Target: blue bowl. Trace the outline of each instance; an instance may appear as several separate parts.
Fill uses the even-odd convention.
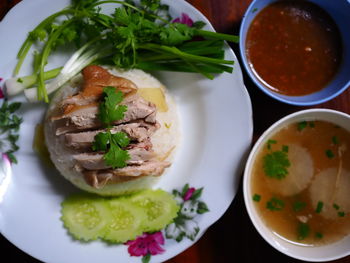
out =
[[[326,0],[308,0],[325,10],[333,19],[337,25],[342,38],[343,54],[342,62],[336,75],[326,87],[319,91],[308,95],[300,96],[289,96],[280,94],[273,91],[268,88],[261,82],[259,80],[250,67],[246,55],[246,38],[249,27],[252,21],[259,12],[268,5],[279,0],[254,0],[247,10],[242,21],[240,32],[240,52],[244,66],[250,77],[259,88],[265,93],[273,98],[285,103],[302,106],[308,106],[322,103],[332,99],[342,93],[350,84],[350,0],[338,0],[334,1]]]

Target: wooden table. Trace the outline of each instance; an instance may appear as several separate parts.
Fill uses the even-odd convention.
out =
[[[236,197],[229,208],[220,220],[210,227],[199,241],[181,254],[170,260],[166,263],[182,263],[187,262],[196,263],[219,262],[237,262],[241,263],[246,262],[302,262],[286,256],[273,248],[265,242],[252,225],[245,208],[242,191],[242,187],[240,187]],[[238,34],[241,20],[244,13],[251,1],[252,0],[187,0],[193,5],[201,11],[211,22],[218,32],[233,34]],[[249,79],[245,73],[244,77],[246,86],[251,97],[253,107],[254,129],[254,140],[256,140],[271,124],[287,114],[307,108],[305,107],[290,106],[276,101],[261,92]],[[11,258],[10,262],[38,262],[19,250],[2,237],[0,239],[0,249],[2,258]],[[314,106],[313,108],[329,108],[345,112],[350,114],[350,88],[342,94],[342,95],[326,103]],[[0,0],[0,19],[15,4],[21,0]],[[342,263],[350,263],[350,256],[333,262]],[[231,46],[239,58],[238,45]],[[3,37],[1,41],[7,41]]]

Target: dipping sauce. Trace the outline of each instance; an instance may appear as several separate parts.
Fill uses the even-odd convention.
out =
[[[323,121],[310,122],[304,121],[303,122],[291,124],[280,130],[269,139],[257,155],[252,172],[252,189],[254,203],[259,214],[265,223],[274,233],[294,243],[299,243],[303,245],[321,245],[331,243],[339,240],[350,233],[350,133],[344,129],[331,123]]]
[[[333,78],[336,74],[340,66],[342,53],[341,37],[338,29],[335,23],[332,19],[323,9],[312,3],[304,1],[277,1],[263,9],[253,20],[247,33],[246,44],[246,52],[249,63],[252,70],[259,79],[265,86],[278,93],[291,96],[298,96],[310,94],[318,91],[325,87]]]

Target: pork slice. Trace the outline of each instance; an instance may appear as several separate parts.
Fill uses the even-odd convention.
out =
[[[169,167],[171,165],[169,162],[163,161],[150,160],[140,165],[132,165],[119,169],[111,169],[104,172],[100,173],[100,175],[111,173],[114,176],[132,176],[136,177],[141,176],[149,176],[147,175],[155,176],[159,176],[164,172],[165,168]]]
[[[81,105],[86,105],[98,101],[101,97],[104,87],[109,86],[114,87],[125,95],[131,94],[137,92],[137,86],[133,82],[128,79],[110,74],[107,70],[102,67],[95,65],[91,65],[84,68],[82,72],[84,81],[81,91],[77,94],[69,97],[65,99],[61,102],[61,106],[63,107],[70,104]]]
[[[169,162],[152,160],[143,163],[142,165],[132,165],[124,167],[125,168],[115,169],[98,170],[90,171],[83,171],[83,175],[86,182],[91,186],[95,188],[101,188],[108,183],[108,184],[119,183],[125,181],[133,180],[139,178],[143,176],[158,176],[162,175],[165,169],[171,165]]]
[[[77,164],[81,167],[87,170],[99,170],[111,168],[111,166],[106,165],[106,164],[103,158],[104,155],[101,153],[82,153],[78,154],[72,155]],[[136,147],[129,150],[128,151],[130,158],[126,163],[129,165],[140,165],[146,161],[150,160],[155,157],[155,153],[152,151],[147,150],[144,148],[138,147]]]
[[[110,129],[112,134],[119,132],[123,132],[127,134],[131,141],[141,142],[152,136],[159,127],[159,123],[151,124],[147,123],[143,121],[125,124],[121,124]],[[106,129],[99,130],[89,131],[74,133],[69,133],[65,134],[66,146],[76,149],[86,149],[91,148],[94,138],[98,133],[102,132],[106,132]]]
[[[98,105],[94,104],[88,104],[90,105],[76,106],[71,109],[66,113],[60,116],[56,116],[51,118],[54,123],[56,131],[56,135],[59,135],[71,132],[82,130],[89,130],[99,128],[103,125],[101,123],[97,117],[98,109]],[[127,97],[121,104],[127,106],[127,110],[124,114],[124,118],[113,123],[115,125],[126,123],[137,120],[143,120],[147,123],[156,124],[156,106],[152,103],[146,101],[141,97],[136,94]]]

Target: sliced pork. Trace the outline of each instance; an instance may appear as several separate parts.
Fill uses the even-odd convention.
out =
[[[62,101],[61,104],[62,107],[72,104],[77,105],[87,105],[100,99],[104,87],[109,86],[115,87],[117,90],[121,91],[124,95],[128,95],[137,92],[137,86],[131,81],[127,79],[110,74],[107,70],[99,66],[94,65],[90,65],[85,68],[82,72],[84,81],[82,89],[79,93],[73,96],[70,96]]]
[[[59,135],[79,130],[88,130],[100,128],[103,126],[97,117],[98,111],[98,104],[94,103],[87,105],[76,105],[72,107],[67,107],[62,115],[57,116],[50,118],[54,123],[56,131],[56,135]],[[152,103],[148,102],[138,95],[134,94],[125,98],[121,105],[125,105],[128,107],[123,119],[114,122],[114,125],[125,123],[138,120],[143,120],[147,123],[156,124],[156,106]]]
[[[123,168],[102,170],[86,171],[83,172],[85,181],[91,186],[95,188],[100,188],[109,183],[115,183],[130,180],[144,176],[159,176],[163,173],[165,169],[171,165],[169,162],[161,161],[149,161],[144,163],[141,165],[131,165]]]
[[[159,127],[159,123],[151,124],[147,123],[143,121],[138,122],[121,124],[112,128],[110,131],[113,134],[119,132],[123,132],[127,134],[131,141],[135,141],[139,142],[144,141],[153,135],[153,134]],[[85,132],[69,133],[65,134],[66,146],[76,149],[86,149],[91,148],[94,138],[98,133],[102,132],[106,132],[106,129],[98,129],[100,130],[86,131]]]
[[[102,153],[82,153],[78,154],[72,155],[77,164],[81,167],[87,170],[98,170],[111,168],[111,166],[106,165],[105,161],[104,160],[104,154]],[[150,160],[155,157],[155,156],[154,152],[146,149],[144,148],[136,147],[129,150],[128,151],[130,158],[127,162],[127,164],[138,165],[142,164],[146,161]]]
[[[163,161],[159,161],[159,157],[155,154],[151,140],[152,135],[160,128],[160,124],[156,120],[157,109],[154,104],[143,99],[137,92],[137,87],[132,81],[112,75],[106,70],[98,66],[88,66],[83,71],[83,85],[81,89],[77,94],[61,99],[54,111],[54,116],[51,115],[48,119],[53,136],[63,142],[62,147],[64,147],[69,155],[67,159],[70,164],[70,168],[82,176],[89,185],[95,188],[100,188],[107,184],[119,183],[139,178],[145,176],[160,176],[171,163]],[[130,158],[126,163],[126,167],[114,169],[105,162],[104,158],[105,152],[94,152],[92,146],[96,135],[102,132],[110,132],[114,134],[118,132],[124,132],[130,140],[130,144],[122,150],[127,150]],[[106,86],[111,86],[122,92],[124,95],[123,101],[119,105],[126,105],[127,109],[122,120],[115,121],[111,127],[106,128],[99,120],[99,106],[102,98],[103,90]]]

